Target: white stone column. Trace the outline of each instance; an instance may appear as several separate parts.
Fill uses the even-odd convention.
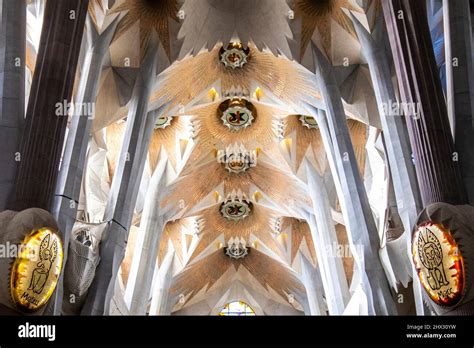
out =
[[[368,298],[369,314],[396,314],[396,308],[392,298],[384,270],[379,256],[380,246],[380,241],[373,216],[359,171],[347,125],[347,121],[338,86],[333,73],[332,67],[316,46],[312,43],[312,49],[319,89],[326,106],[327,122],[343,195],[340,199],[344,199],[347,216],[348,235],[352,248],[354,259],[362,273],[362,279],[364,290]],[[318,123],[323,120],[317,118]]]
[[[163,157],[160,161],[152,176],[146,197],[136,243],[134,251],[132,263],[125,292],[125,301],[129,307],[132,314],[145,315],[148,302],[148,297],[152,284],[154,270],[160,242],[164,227],[166,223],[166,218],[160,208],[161,197],[160,192],[164,191],[166,183],[166,176],[167,158]]]
[[[308,181],[309,193],[313,202],[314,222],[317,227],[311,229],[315,245],[319,246],[317,254],[318,262],[319,267],[325,280],[323,281],[329,313],[333,315],[339,315],[343,313],[346,305],[350,297],[348,285],[343,266],[342,260],[334,251],[334,246],[338,245],[337,237],[328,197],[327,192],[324,186],[322,179],[309,161],[305,160],[305,165]]]
[[[392,105],[397,105],[397,97],[392,82],[392,76],[389,62],[383,41],[388,38],[382,34],[383,16],[378,17],[377,28],[374,32],[381,33],[377,36],[369,34],[358,20],[352,15],[352,19],[366,58],[368,62],[382,126],[383,134],[390,172],[397,203],[397,208],[407,236],[407,256],[411,262],[411,231],[422,208],[421,198],[417,182],[415,170],[411,155],[412,153],[408,132],[404,119],[405,115],[391,113]],[[417,313],[421,315],[425,313],[420,287],[414,283],[414,295]],[[412,273],[416,280],[416,271],[413,267]]]
[[[129,108],[125,133],[120,156],[114,176],[104,218],[109,222],[104,232],[100,247],[100,255],[101,259],[93,282],[89,290],[88,296],[81,313],[87,315],[103,315],[109,313],[110,301],[113,295],[115,280],[120,266],[124,257],[129,230],[144,168],[149,145],[155,122],[163,107],[158,111],[148,112],[148,103],[150,94],[156,79],[156,63],[158,51],[156,37],[152,37],[152,42],[143,60],[135,83],[134,92]]]
[[[306,290],[307,297],[309,309],[309,315],[326,315],[326,306],[323,299],[324,290],[322,281],[321,276],[319,271],[320,267],[314,268],[311,264],[305,257],[301,255],[302,275],[302,281],[305,286]]]
[[[98,32],[89,15],[86,20],[87,50],[75,102],[77,106],[84,105],[81,109],[75,111],[72,115],[55,191],[56,191],[52,212],[58,222],[59,228],[63,233],[64,263],[67,259],[69,240],[72,229],[75,222],[86,158],[86,153],[90,136],[90,131],[94,115],[86,112],[93,111],[97,94],[97,90],[105,57],[111,40],[118,22],[117,16],[100,35]],[[56,296],[55,314],[60,314],[63,289],[62,286],[63,274],[61,275]]]
[[[157,278],[154,285],[152,296],[152,300],[149,315],[169,315],[168,297],[169,289],[171,284],[172,274],[172,268],[175,252],[174,250],[170,250],[165,257],[161,265],[158,270],[157,274]]]

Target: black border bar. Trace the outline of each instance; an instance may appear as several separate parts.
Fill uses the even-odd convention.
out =
[[[428,346],[433,347],[442,345],[474,347],[474,317],[449,317],[381,316],[374,317],[336,316],[324,317],[280,316],[232,317],[202,316],[98,316],[83,317],[63,316],[58,317],[38,316],[0,316],[0,347],[5,348],[16,345],[26,346],[51,345],[124,345],[138,346],[149,344],[186,345],[239,344],[251,343],[260,345],[279,344],[294,346],[305,344],[334,344],[355,345],[359,344],[385,346],[391,345]],[[52,343],[46,338],[18,338],[19,326],[27,324],[31,325],[55,325],[55,339]],[[420,337],[407,337],[414,334],[421,335]],[[442,334],[449,337],[436,337]]]

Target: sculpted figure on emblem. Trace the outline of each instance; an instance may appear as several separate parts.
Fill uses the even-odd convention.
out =
[[[443,265],[443,254],[440,242],[436,236],[427,228],[424,238],[421,233],[419,237],[419,250],[421,262],[429,270],[428,283],[433,290],[437,290],[444,286],[450,285],[448,281],[447,282],[445,271]]]
[[[39,255],[40,259],[32,273],[32,276],[28,290],[31,290],[37,294],[41,294],[48,278],[51,267],[56,258],[58,251],[56,240],[54,240],[51,246],[49,245],[50,241],[50,235],[48,234],[41,243]]]

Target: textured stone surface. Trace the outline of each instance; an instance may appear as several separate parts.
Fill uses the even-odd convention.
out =
[[[66,261],[70,234],[76,219],[76,214],[85,167],[86,155],[90,137],[90,131],[94,115],[87,115],[82,112],[72,115],[58,178],[56,185],[55,196],[52,210],[64,235],[65,259]],[[117,17],[100,35],[88,16],[86,30],[88,38],[88,47],[75,102],[79,105],[95,105],[97,91],[104,59],[117,24]],[[56,313],[61,308],[62,296],[62,287],[58,286]],[[62,276],[60,282],[62,286]]]
[[[38,207],[49,210],[51,207],[54,190],[67,122],[67,115],[56,116],[56,104],[70,101],[71,97],[87,11],[88,0],[66,0],[62,1],[48,1],[46,5],[39,50],[31,88],[24,133],[28,135],[23,138],[21,146],[21,159],[13,196],[7,207],[20,210],[31,207]],[[71,11],[74,11],[74,19],[71,18]]]
[[[470,10],[468,0],[449,1],[445,0],[443,2],[445,37],[447,88],[447,105],[449,114],[454,123],[454,140],[456,149],[459,154],[460,169],[469,203],[474,205],[474,155],[472,149],[474,149],[474,125],[473,121],[474,107],[474,73],[472,56],[473,52],[470,11],[472,11],[472,1]]]
[[[322,136],[325,140],[325,146],[332,146],[327,152],[332,152],[343,194],[340,198],[346,214],[345,219],[353,254],[362,278],[361,283],[368,300],[369,314],[395,314],[396,309],[392,299],[382,264],[379,257],[380,241],[375,223],[364,186],[361,178],[349,132],[340,93],[331,67],[329,63],[316,46],[313,45],[313,56],[319,88],[326,107],[326,113],[317,113],[317,121],[320,126]],[[325,120],[323,115],[327,115]]]
[[[1,1],[0,6],[1,19],[0,24],[0,150],[0,162],[2,170],[0,172],[0,212],[4,209],[14,183],[19,161],[15,161],[15,153],[19,152],[22,129],[24,123],[25,73],[25,47],[24,43],[26,39],[26,10],[25,1]]]
[[[308,185],[313,203],[314,218],[309,221],[311,228],[314,243],[317,250],[316,254],[321,274],[322,282],[324,286],[328,309],[330,314],[337,315],[343,314],[346,305],[350,298],[348,286],[341,257],[337,257],[331,253],[333,246],[338,244],[334,221],[332,218],[328,197],[323,180],[312,165],[306,160],[306,167],[308,179]]]
[[[417,176],[424,206],[434,202],[445,202],[453,204],[461,204],[466,202],[466,194],[462,181],[459,163],[455,158],[455,150],[451,134],[446,105],[436,64],[427,21],[425,3],[421,1],[397,0],[389,0],[382,3],[398,79],[402,102],[415,106],[420,109],[418,117],[407,117],[406,119],[413,151]],[[403,18],[399,20],[399,13],[403,13]]]
[[[136,82],[127,120],[127,125],[121,150],[120,159],[115,172],[104,218],[109,224],[105,229],[100,248],[101,261],[97,269],[96,275],[81,313],[99,315],[108,314],[118,271],[124,257],[128,234],[137,198],[139,187],[142,177],[149,145],[156,118],[160,112],[147,112],[150,93],[156,77],[156,60],[158,52],[157,43],[150,46],[148,52],[143,61]]]
[[[160,266],[157,272],[155,283],[153,287],[152,298],[150,309],[150,315],[170,315],[168,300],[169,288],[171,284],[173,260],[175,253],[174,251],[170,251],[166,256]],[[135,313],[138,314],[143,314],[141,313]]]
[[[392,76],[387,52],[385,51],[384,42],[386,35],[382,28],[383,22],[382,17],[378,17],[378,24],[375,33],[370,34],[354,16],[351,17],[363,48],[364,54],[368,61],[382,126],[385,147],[388,159],[388,164],[395,193],[397,209],[401,219],[406,235],[410,235],[418,214],[422,210],[420,194],[414,166],[411,157],[411,148],[406,123],[403,119],[404,115],[389,113],[389,105],[397,101],[397,97],[392,82]],[[421,292],[418,287],[414,287],[417,310],[420,314],[424,312],[421,296]],[[411,242],[408,236],[407,241],[407,254],[400,256],[408,259]],[[415,270],[411,271],[415,275]]]
[[[134,252],[134,255],[125,293],[125,300],[130,306],[130,311],[132,314],[145,315],[148,303],[148,295],[152,286],[152,281],[160,242],[166,222],[165,216],[160,208],[160,191],[163,192],[166,185],[166,161],[162,161],[155,171],[151,180],[146,199]],[[161,277],[158,281],[162,281],[165,279]],[[159,309],[157,304],[157,311]]]
[[[303,256],[301,256],[302,270],[302,274],[303,282],[305,286],[308,305],[308,309],[305,311],[305,315],[325,315],[327,308],[326,304],[324,303],[323,294],[325,294],[322,281],[319,267],[314,268],[308,260]]]

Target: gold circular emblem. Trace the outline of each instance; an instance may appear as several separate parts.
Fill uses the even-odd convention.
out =
[[[317,122],[314,117],[302,115],[300,118],[299,118],[303,125],[309,129],[318,129],[319,127]]]
[[[432,222],[426,222],[417,227],[413,236],[412,253],[414,262],[418,275],[423,286],[430,298],[436,303],[440,305],[452,306],[459,302],[462,297],[465,280],[463,260],[461,253],[457,244],[450,232],[443,225]]]
[[[10,277],[10,290],[12,299],[16,306],[25,311],[29,312],[38,310],[45,305],[55,290],[62,267],[63,253],[62,242],[57,232],[47,228],[42,228],[34,231],[27,235],[19,247],[17,257],[12,266]]]
[[[247,59],[249,55],[250,49],[248,48],[244,48],[240,42],[230,42],[227,48],[221,47],[219,54],[220,59],[221,63],[223,63],[225,67],[229,67],[233,69],[241,68],[247,63]]]
[[[162,129],[166,128],[170,125],[172,121],[172,117],[170,116],[163,116],[159,118],[158,118],[155,123],[154,129]]]
[[[252,203],[245,200],[240,201],[240,200],[235,199],[233,200],[229,200],[222,203],[220,211],[223,217],[229,220],[237,221],[245,218],[249,216],[252,210]]]
[[[245,99],[241,98],[231,98],[225,100],[219,105],[220,117],[226,127],[233,131],[238,131],[246,128],[252,125],[255,119],[256,115],[256,111],[254,105],[249,101]]]

